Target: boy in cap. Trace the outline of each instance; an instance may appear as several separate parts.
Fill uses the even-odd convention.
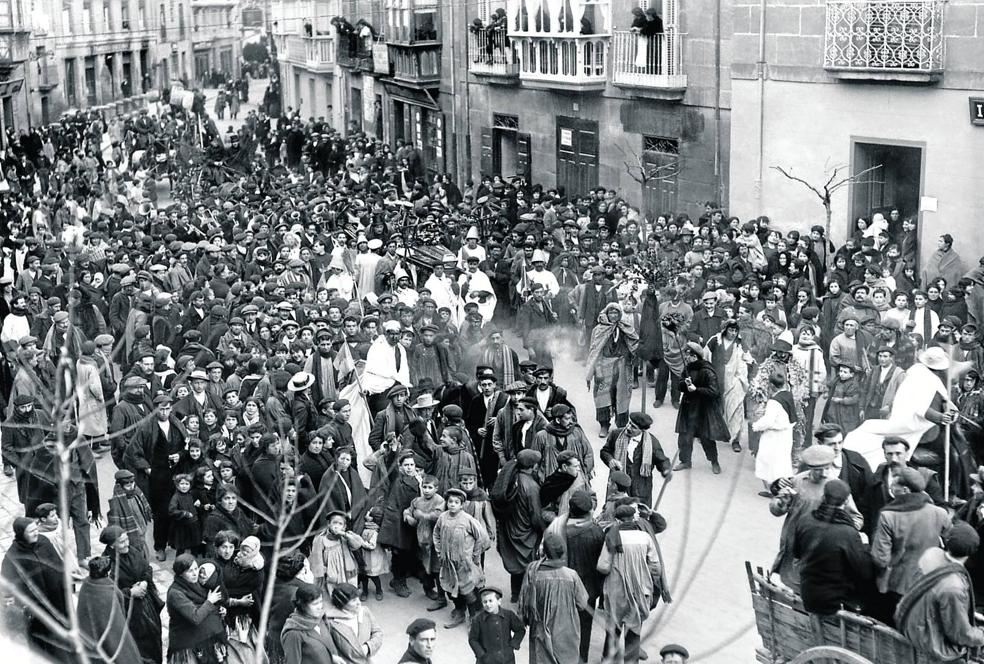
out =
[[[515,611],[501,607],[502,591],[495,587],[487,586],[477,591],[483,610],[473,618],[469,631],[469,644],[478,662],[490,661],[500,664],[515,664],[515,653],[520,647],[527,630]]]
[[[433,529],[433,547],[440,564],[438,572],[439,593],[451,595],[454,606],[451,622],[445,628],[455,627],[465,622],[465,608],[471,618],[477,613],[476,590],[484,576],[479,563],[482,555],[492,544],[485,527],[463,510],[467,495],[461,489],[453,488],[446,492],[444,502],[447,510],[439,515]]]
[[[134,473],[126,469],[120,469],[114,475],[115,482],[112,495],[109,500],[109,508],[107,514],[107,526],[117,526],[123,529],[130,537],[131,545],[140,551],[146,559],[149,555],[150,547],[147,541],[147,534],[152,531],[153,514],[148,501],[141,490],[137,487]]]

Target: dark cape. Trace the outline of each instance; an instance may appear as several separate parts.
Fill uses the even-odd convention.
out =
[[[78,597],[77,615],[80,629],[87,645],[86,649],[90,662],[141,662],[141,656],[128,627],[122,594],[109,577],[94,579],[90,577],[82,582]]]
[[[109,557],[113,565],[110,575],[123,595],[123,605],[129,616],[128,623],[131,634],[143,659],[159,664],[163,661],[161,612],[164,603],[153,580],[153,571],[142,551],[132,547],[126,554],[119,554],[112,547],[107,547],[103,554]],[[142,598],[132,597],[128,590],[141,581],[146,581],[148,593]]]

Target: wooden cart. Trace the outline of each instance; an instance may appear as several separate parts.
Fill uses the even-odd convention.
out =
[[[751,564],[746,561],[746,568],[758,630],[764,646],[756,650],[756,660],[764,664],[925,664],[906,637],[889,626],[862,615],[843,610],[832,616],[822,618],[808,614],[797,596],[771,582],[767,573],[760,568],[753,570]],[[970,664],[984,664],[978,652],[970,657]]]

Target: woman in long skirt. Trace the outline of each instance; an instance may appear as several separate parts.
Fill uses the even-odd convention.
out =
[[[793,476],[792,458],[793,436],[793,427],[796,421],[795,407],[791,393],[785,387],[785,377],[781,374],[773,374],[769,380],[773,392],[765,407],[765,411],[761,418],[752,423],[753,430],[761,433],[756,460],[755,471],[756,477],[763,481],[765,488],[759,495],[770,497],[769,487],[777,478]]]

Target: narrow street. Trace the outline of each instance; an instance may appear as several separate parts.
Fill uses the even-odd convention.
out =
[[[725,444],[721,446],[722,475],[713,475],[698,446],[692,471],[675,474],[658,509],[669,525],[660,540],[674,602],[655,611],[647,627],[645,646],[652,662],[658,661],[659,646],[671,641],[686,644],[693,656],[691,661],[712,664],[746,664],[754,660],[754,649],[759,643],[744,568],[746,559],[756,565],[769,566],[777,548],[781,521],[768,513],[768,501],[756,495],[761,486],[754,476],[754,460],[746,451],[736,455]],[[384,629],[384,646],[374,660],[379,664],[395,662],[406,646],[405,627],[413,618],[427,615],[441,624],[448,619],[448,611],[429,615],[424,608],[429,604],[416,582],[411,584],[414,595],[404,600],[387,591],[383,603],[370,599],[367,603]],[[555,383],[566,388],[597,454],[601,447],[591,396],[585,386],[584,369],[572,344],[559,337],[555,350]],[[633,395],[633,409],[647,409],[655,420],[653,430],[670,458],[676,452],[675,420],[678,412],[667,403],[654,412],[651,388],[640,387]],[[435,663],[473,662],[465,626],[452,630],[440,629]],[[13,480],[5,478],[0,484],[0,549],[9,544],[10,521],[20,514]],[[249,104],[242,105],[239,120],[217,120],[221,132],[238,125],[263,95],[267,80],[252,81]],[[489,584],[508,589],[509,580],[494,549],[485,560]],[[98,462],[104,512],[116,468],[108,454]],[[172,551],[166,564],[154,563],[158,585],[164,590],[171,581]],[[593,486],[603,497],[609,470],[597,463]],[[593,631],[593,662],[602,649],[603,623],[598,620]],[[205,107],[213,114],[216,90],[207,90]],[[525,641],[516,661],[526,662],[528,655]],[[93,528],[94,551],[99,553],[98,529]],[[162,190],[161,204],[166,203],[167,185]],[[513,336],[509,341],[517,350],[521,345]]]

